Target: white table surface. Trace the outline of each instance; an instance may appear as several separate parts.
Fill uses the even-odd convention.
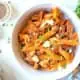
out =
[[[10,42],[9,44],[8,41],[8,37],[10,37],[11,38],[12,32],[15,24],[18,18],[26,11],[27,7],[30,7],[37,4],[44,3],[49,3],[53,2],[54,3],[58,3],[64,5],[72,10],[74,10],[76,6],[77,2],[77,0],[3,0],[5,1],[11,1],[12,4],[15,9],[16,9],[17,13],[17,17],[13,18],[14,19],[7,21],[9,22],[4,22],[8,24],[8,26],[2,27],[0,23],[0,31],[1,31],[0,35],[4,35],[2,36],[4,37],[0,38],[0,51],[1,49],[2,53],[0,53],[0,67],[2,67],[5,71],[4,77],[5,75],[4,79],[5,78],[4,80],[30,80],[25,73],[24,75],[23,72],[21,68],[17,63],[18,63],[15,58],[16,57],[12,57],[14,56],[12,52],[11,45],[10,43],[11,43],[11,39]],[[13,24],[13,26],[9,25],[12,24]],[[0,0],[1,2],[2,0]]]

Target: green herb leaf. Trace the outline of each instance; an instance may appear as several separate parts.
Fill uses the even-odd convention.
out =
[[[66,68],[67,65],[65,64],[61,67]]]
[[[42,41],[44,41],[45,40],[43,36],[41,34],[38,39]]]
[[[78,17],[80,18],[80,0],[78,2],[78,4],[75,10],[75,11]]]
[[[21,49],[26,45],[22,44],[20,45],[20,49]]]
[[[60,38],[64,38],[65,36],[66,35],[62,34],[61,33]]]

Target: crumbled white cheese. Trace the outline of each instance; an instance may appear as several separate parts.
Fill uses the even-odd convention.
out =
[[[51,42],[56,41],[58,40],[56,39],[58,38],[54,37],[50,39]]]
[[[58,70],[61,70],[63,68],[60,66],[59,65]]]
[[[52,20],[44,20],[41,25],[40,28],[42,28],[47,24],[53,25],[54,23],[55,22],[51,19]]]
[[[32,58],[33,61],[37,63],[38,61],[39,63],[39,59],[38,56],[34,55]]]
[[[62,30],[62,27],[60,27],[60,30]]]
[[[52,38],[52,39],[56,41],[58,39],[56,37]]]
[[[69,51],[69,53],[72,53],[72,48],[70,48]]]
[[[56,37],[59,38],[59,34],[56,34]]]
[[[51,25],[55,24],[54,23],[52,19],[50,20],[46,20],[46,24],[47,23]]]
[[[54,47],[52,47],[51,50],[54,50]]]
[[[43,43],[43,47],[48,48],[46,47],[50,47],[51,43],[50,45],[50,41],[46,41]]]

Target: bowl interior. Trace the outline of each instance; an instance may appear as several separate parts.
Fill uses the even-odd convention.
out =
[[[20,65],[21,67],[22,65],[23,70],[25,70],[28,75],[28,76],[32,76],[35,77],[37,75],[36,79],[40,77],[40,78],[43,77],[44,74],[44,79],[49,79],[47,80],[55,78],[60,78],[67,75],[68,74],[74,70],[78,65],[80,61],[79,60],[79,52],[80,46],[77,47],[76,50],[75,56],[73,62],[71,64],[67,65],[68,66],[64,69],[57,70],[52,72],[39,71],[38,69],[38,71],[33,69],[32,67],[25,63],[25,62],[20,55],[20,53],[18,43],[18,32],[22,29],[20,28],[25,27],[26,23],[26,21],[29,17],[31,15],[35,12],[39,10],[48,10],[48,11],[52,8],[57,6],[58,7],[60,8],[65,15],[67,17],[71,20],[73,24],[76,31],[77,31],[78,35],[80,35],[79,22],[77,19],[77,18],[73,12],[63,6],[59,5],[47,4],[43,4],[36,6],[26,11],[21,18],[20,18],[15,27],[12,35],[12,45],[13,51],[17,60],[19,61]],[[80,41],[80,36],[79,39]]]

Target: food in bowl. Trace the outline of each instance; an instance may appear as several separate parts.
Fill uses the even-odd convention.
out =
[[[56,70],[60,67],[64,67],[70,63],[71,63],[74,57],[75,53],[76,46],[77,46],[79,42],[78,41],[78,36],[76,31],[75,33],[74,27],[69,18],[66,18],[64,14],[60,9],[56,7],[57,8],[52,8],[51,11],[42,10],[34,12],[26,21],[26,26],[22,28],[21,29],[19,33],[18,34],[18,41],[21,53],[22,58],[35,69],[41,70],[52,71]]]

